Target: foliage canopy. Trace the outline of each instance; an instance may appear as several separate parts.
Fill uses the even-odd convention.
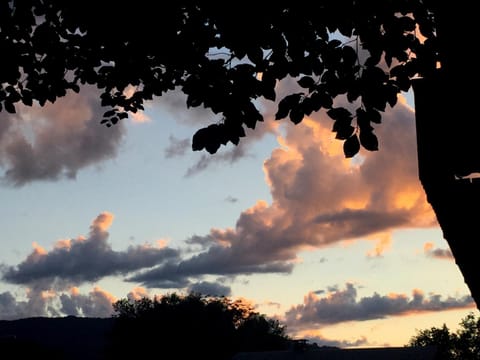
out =
[[[416,335],[411,338],[408,345],[411,346],[429,346],[433,345],[438,347],[441,359],[450,360],[474,360],[480,358],[480,317],[476,318],[474,314],[471,313],[461,320],[459,329],[455,332],[451,332],[445,324],[440,328],[435,327],[418,331]]]
[[[183,359],[189,358],[230,359],[234,353],[241,351],[252,351],[285,350],[288,346],[289,339],[285,332],[285,328],[276,320],[270,319],[254,311],[251,307],[240,301],[236,301],[223,297],[211,297],[193,293],[186,295],[178,295],[175,293],[152,299],[144,298],[134,301],[123,299],[114,303],[115,316],[116,320],[111,338],[109,355],[113,358],[124,358],[126,354],[137,356],[144,355],[150,357],[153,353],[166,350],[175,357]]]
[[[334,121],[333,128],[337,138],[343,141],[346,157],[353,157],[362,146],[368,150],[378,150],[378,142],[372,124],[380,124],[385,108],[396,104],[397,94],[410,88],[412,79],[435,71],[438,57],[433,14],[422,0],[327,0],[308,2],[238,4],[198,1],[178,1],[158,11],[151,1],[137,0],[134,7],[130,2],[106,2],[99,8],[96,1],[30,0],[13,0],[0,2],[0,47],[4,54],[0,71],[0,108],[13,113],[18,102],[28,105],[53,102],[71,90],[78,92],[82,84],[91,84],[101,90],[101,103],[108,108],[100,122],[110,126],[142,109],[145,102],[172,90],[179,90],[185,94],[187,107],[205,106],[223,119],[197,131],[193,138],[193,149],[215,153],[223,143],[237,144],[245,134],[245,127],[253,128],[264,119],[258,106],[258,100],[278,101],[277,120],[287,118],[296,124],[311,113],[324,109]],[[288,77],[295,79],[300,88],[278,100],[276,89],[279,82]],[[335,99],[343,95],[352,105],[352,110],[336,105]]]

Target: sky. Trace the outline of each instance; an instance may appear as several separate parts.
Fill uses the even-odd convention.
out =
[[[274,102],[259,103],[266,118],[236,146],[229,144],[213,155],[191,151],[191,138],[197,129],[220,120],[203,108],[187,109],[183,95],[173,92],[146,104],[146,109],[108,129],[99,123],[103,112],[96,89],[84,86],[79,94],[71,94],[46,107],[19,107],[16,114],[0,113],[0,319],[8,320],[36,316],[66,316],[111,317],[113,301],[192,291],[241,299],[251,304],[258,312],[280,320],[291,337],[306,338],[320,345],[347,347],[403,346],[420,330],[445,324],[453,331],[468,313],[479,314],[418,181],[413,103],[411,94],[400,95],[397,106],[386,110],[381,124],[376,127],[380,150],[372,153],[362,149],[353,159],[346,159],[332,129],[332,120],[322,111],[307,118],[299,125],[274,120]],[[287,83],[277,89],[279,98],[293,88]]]

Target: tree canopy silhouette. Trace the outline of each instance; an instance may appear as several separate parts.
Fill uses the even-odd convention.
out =
[[[333,120],[332,130],[343,144],[345,157],[354,157],[362,148],[374,152],[380,146],[373,128],[381,123],[383,111],[396,105],[398,93],[414,88],[417,113],[417,133],[420,179],[451,249],[478,306],[480,302],[480,279],[476,278],[478,258],[468,246],[478,233],[475,216],[469,209],[480,201],[480,188],[456,182],[456,178],[480,171],[479,123],[471,106],[477,99],[473,91],[466,91],[465,83],[478,84],[476,57],[472,55],[472,44],[476,42],[476,11],[464,0],[452,4],[434,0],[322,0],[310,2],[243,2],[238,4],[198,1],[178,1],[158,10],[153,2],[144,0],[129,2],[98,1],[28,0],[0,1],[0,45],[3,55],[0,71],[0,110],[14,113],[18,103],[43,105],[65,95],[67,91],[80,91],[83,84],[95,85],[101,92],[101,103],[107,108],[100,123],[111,126],[143,108],[145,102],[173,90],[185,93],[187,107],[206,107],[222,118],[193,134],[192,149],[214,153],[226,143],[238,144],[248,128],[253,128],[263,119],[258,100],[277,101],[276,120],[287,118],[297,125],[306,116],[323,109]],[[277,99],[278,83],[287,78],[296,79],[299,89]],[[348,108],[339,106],[335,99],[344,97],[352,104]],[[451,19],[462,19],[461,27]]]
[[[223,297],[210,297],[195,293],[180,295],[174,293],[153,299],[145,298],[133,301],[126,299],[119,300],[114,305],[116,319],[110,339],[108,355],[114,358],[123,358],[129,355],[138,357],[144,355],[149,357],[154,353],[168,351],[173,357],[183,359],[192,358],[229,359],[238,351],[262,351],[287,350],[289,343],[289,337],[285,335],[285,329],[278,321],[267,318],[240,301],[236,301]]]
[[[234,11],[229,4],[181,1],[160,11],[151,11],[151,2],[141,1],[97,8],[94,1],[28,0],[14,1],[1,4],[1,47],[8,56],[0,72],[0,102],[6,111],[15,112],[15,103],[20,101],[25,104],[53,102],[69,90],[80,91],[80,84],[93,84],[102,90],[102,104],[108,107],[102,122],[109,126],[143,108],[144,102],[177,88],[187,95],[187,107],[203,106],[222,116],[222,121],[199,130],[193,138],[193,149],[215,153],[221,145],[230,142],[237,144],[245,134],[244,127],[254,128],[263,117],[255,103],[259,99],[276,100],[276,83],[287,77],[296,78],[302,90],[288,95],[279,101],[276,119],[288,118],[295,124],[301,122],[304,116],[324,108],[335,122],[333,127],[338,139],[344,140],[346,156],[351,157],[359,151],[360,145],[369,150],[377,150],[378,143],[371,124],[381,122],[381,114],[388,105],[395,106],[398,92],[409,90],[412,77],[432,72],[438,59],[431,11],[420,1],[391,0],[373,1],[324,1],[284,5],[238,6]],[[341,94],[357,105],[355,112],[334,105],[334,99]],[[136,90],[127,96],[124,90],[131,85]],[[134,26],[128,26],[128,20],[136,21]]]
[[[475,317],[473,313],[470,313],[462,319],[460,323],[460,328],[455,332],[450,331],[445,323],[441,328],[434,327],[417,331],[417,334],[410,339],[408,346],[438,346],[439,358],[447,360],[474,360],[480,358],[480,317]]]

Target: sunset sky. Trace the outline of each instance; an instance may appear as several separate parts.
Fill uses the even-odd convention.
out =
[[[280,319],[291,336],[311,339],[321,345],[348,347],[403,346],[418,330],[446,324],[453,330],[469,312],[478,313],[462,276],[453,259],[418,180],[412,94],[403,95],[394,109],[387,109],[382,124],[376,128],[380,143],[380,152],[363,151],[351,160],[343,157],[342,142],[333,138],[332,121],[322,111],[298,125],[273,120],[273,102],[260,103],[266,119],[236,147],[230,144],[214,155],[191,151],[191,137],[197,129],[218,120],[205,109],[187,109],[182,95],[173,93],[147,104],[146,110],[109,129],[98,123],[104,111],[93,88],[83,88],[79,95],[70,95],[47,107],[19,108],[16,115],[0,112],[0,226],[2,230],[0,260],[0,318],[8,320],[34,316],[111,316],[111,303],[117,299],[194,291],[245,299],[261,313]],[[288,83],[278,90],[280,96],[291,88]]]

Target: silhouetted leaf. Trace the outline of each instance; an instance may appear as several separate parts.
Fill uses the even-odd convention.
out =
[[[6,111],[13,114],[17,112],[16,111],[15,107],[13,103],[7,100],[5,100],[4,105],[4,107]]]
[[[294,124],[298,124],[299,123],[303,120],[304,114],[303,109],[299,106],[295,106],[290,112],[290,119]]]
[[[70,87],[75,93],[79,93],[80,89],[80,87],[76,84],[71,84]]]
[[[348,68],[349,67],[353,67],[354,65],[357,61],[357,56],[358,56],[355,50],[350,46],[343,46],[342,49],[342,57],[343,65]]]
[[[296,94],[292,94],[285,97],[279,102],[278,108],[277,112],[275,116],[275,120],[279,120],[285,118],[289,113],[293,106],[297,105],[299,102],[303,94],[297,93]]]
[[[338,108],[333,108],[327,111],[327,115],[334,120],[346,120],[348,121],[352,119],[352,114],[346,108],[340,107],[336,107]]]
[[[315,83],[315,82],[312,78],[308,76],[305,76],[298,80],[298,83],[301,87],[310,89],[310,88],[314,87]]]
[[[355,130],[355,129],[350,123],[346,122],[339,121],[337,120],[334,125],[333,130],[336,134],[336,139],[343,140],[350,138],[353,134]]]
[[[362,130],[360,132],[360,142],[362,146],[366,149],[370,151],[377,151],[378,149],[378,140],[376,136],[372,131]]]
[[[354,156],[359,152],[360,148],[360,143],[356,134],[355,134],[350,137],[344,141],[343,148],[343,152],[344,150],[345,157],[350,158]]]
[[[103,117],[107,118],[112,116],[116,114],[116,110],[114,109],[106,111],[103,115]]]
[[[210,154],[214,154],[220,146],[220,138],[217,124],[212,124],[205,128],[198,130],[194,135],[192,139],[192,148],[195,152],[203,149],[207,150]]]
[[[28,106],[32,106],[33,104],[32,94],[31,91],[23,90],[22,91],[22,100],[24,104]]]

